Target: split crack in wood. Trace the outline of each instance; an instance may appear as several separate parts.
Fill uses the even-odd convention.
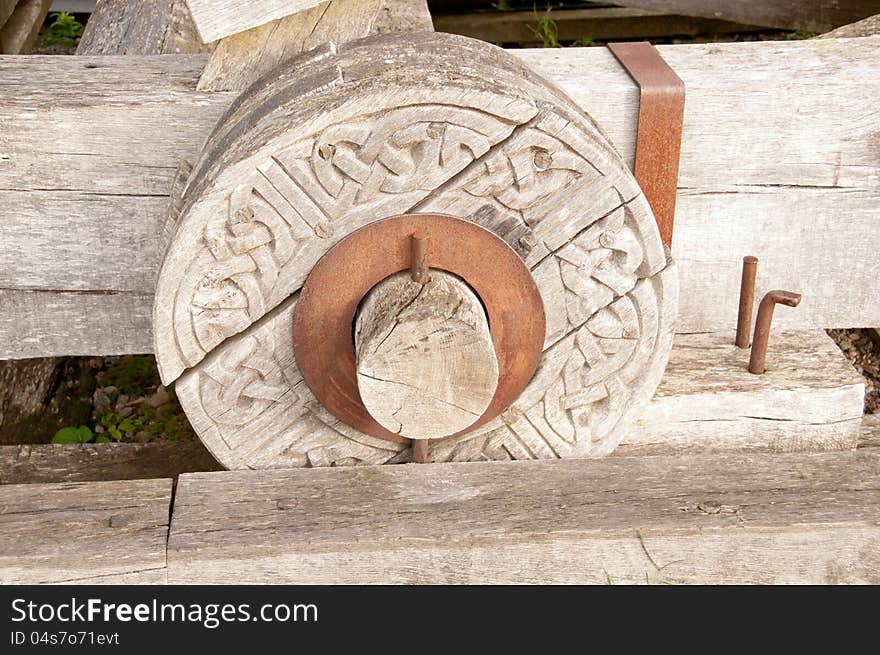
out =
[[[486,411],[498,386],[499,368],[486,316],[479,299],[463,280],[445,271],[431,270],[431,280],[423,285],[413,281],[409,272],[398,273],[377,284],[365,297],[355,319],[355,347],[360,395],[366,409],[386,429],[412,439],[436,439],[464,430]]]

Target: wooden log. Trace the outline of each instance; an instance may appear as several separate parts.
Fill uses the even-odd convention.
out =
[[[476,421],[488,408],[498,385],[499,368],[485,312],[478,297],[462,280],[442,271],[432,271],[430,281],[424,286],[412,280],[409,273],[396,274],[373,288],[364,299],[355,320],[355,348],[357,360],[358,386],[364,406],[378,423],[390,431],[412,439],[440,438],[462,431]]]
[[[673,253],[680,264],[682,290],[678,330],[688,332],[724,331],[735,322],[741,257],[749,253],[761,257],[760,284],[803,292],[802,306],[776,317],[777,326],[791,329],[880,324],[880,265],[870,239],[852,240],[851,233],[875,234],[879,192],[870,140],[878,127],[872,99],[878,92],[877,36],[863,38],[659,47],[686,83],[688,91]],[[167,195],[181,158],[195,161],[202,141],[232,100],[232,94],[199,94],[194,91],[206,59],[196,56],[144,59],[0,58],[0,121],[0,244],[0,288],[10,306],[0,324],[0,357],[146,352],[150,347],[149,305],[161,253],[154,243],[165,222]],[[603,48],[517,51],[522,59],[559,84],[597,119],[625,158],[632,163],[637,93],[630,78]],[[67,134],[74,146],[60,151],[44,135]],[[64,330],[64,322],[88,320],[95,333]],[[62,103],[56,83],[59,75],[69,80]],[[43,301],[11,299],[43,292]],[[22,341],[18,326],[24,325],[29,339]],[[730,107],[721,120],[718,107]],[[69,225],[79,216],[74,235]]]
[[[0,23],[0,54],[18,55],[30,52],[45,19],[52,0],[20,0],[4,24]]]
[[[754,375],[747,371],[748,351],[734,347],[732,333],[678,335],[664,376],[653,399],[626,432],[616,453],[621,455],[735,451],[812,452],[856,448],[859,439],[863,413],[864,381],[825,331],[788,333],[773,330],[766,374]]]
[[[0,485],[125,480],[157,478],[175,478],[182,473],[222,470],[222,469],[199,441],[161,443],[122,443],[67,445],[41,444],[13,446],[0,446]]]
[[[880,12],[880,0],[740,0],[734,3],[727,0],[621,0],[617,4],[631,7],[677,14],[721,19],[782,29],[824,32]]]
[[[172,480],[14,485],[4,486],[0,519],[0,584],[88,583],[154,584],[165,582],[165,550],[171,503]]]
[[[136,2],[125,0],[100,0],[87,22],[77,50],[78,55],[129,55],[180,54],[206,52],[209,48],[203,45],[195,32],[195,28],[184,0],[143,0]]]
[[[704,584],[878,582],[877,550],[880,545],[880,454],[860,451],[818,455],[717,455],[617,458],[595,461],[487,463],[290,471],[248,471],[182,475],[178,485],[168,547],[168,574],[170,583],[260,583],[327,584],[350,583],[616,583],[672,582]],[[364,498],[381,499],[381,507],[365,512]]]
[[[675,15],[665,12],[619,7],[591,7],[583,9],[556,9],[547,15],[539,9],[534,11],[513,11],[460,14],[437,13],[433,18],[437,31],[459,34],[495,43],[534,44],[540,45],[551,36],[537,29],[538,21],[546,15],[553,20],[556,31],[550,34],[560,42],[590,39],[606,40],[662,37],[756,31],[765,28],[717,19]]]

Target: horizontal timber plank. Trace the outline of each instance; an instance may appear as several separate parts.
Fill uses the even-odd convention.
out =
[[[841,450],[857,448],[862,428],[864,381],[825,331],[786,333],[776,331],[772,334],[767,359],[767,371],[762,375],[752,375],[747,369],[749,350],[735,347],[731,330],[727,333],[678,335],[662,380],[654,397],[625,435],[615,454],[621,455],[732,451],[776,451],[783,452]]]
[[[590,461],[509,462],[184,474],[178,483],[168,547],[168,578],[171,583],[604,583],[676,582],[691,583],[880,583],[880,453],[864,451],[824,454],[757,454],[614,458]]]
[[[71,445],[41,444],[9,446],[0,446],[0,485],[19,484],[125,480],[157,478],[174,478],[182,473],[222,470],[219,465],[201,443],[195,440],[184,442],[152,443],[118,443]]]
[[[873,101],[880,89],[880,36],[857,39],[665,46],[660,51],[688,85],[674,252],[680,266],[682,285],[679,332],[705,332],[725,329],[735,321],[741,256],[752,253],[761,259],[758,294],[776,286],[805,294],[797,310],[777,311],[776,325],[794,329],[880,324],[880,266],[873,239],[852,239],[853,234],[876,234],[880,220],[880,185],[874,143],[880,124]],[[212,126],[234,95],[195,91],[205,59],[202,55],[158,57],[0,58],[0,197],[0,290],[13,295],[28,292],[112,291],[146,297],[152,293],[159,256],[159,240],[172,179],[181,159],[193,160]],[[568,91],[601,125],[629,162],[633,157],[638,94],[632,82],[604,47],[516,51],[522,58]],[[70,334],[47,334],[37,343],[19,344],[14,315],[0,326],[0,358],[70,354]],[[77,354],[139,352],[141,348],[109,348],[100,334],[78,336]],[[138,321],[143,343],[149,343],[149,305],[136,318],[94,308],[111,329],[116,321]],[[68,134],[62,147],[42,134]],[[59,76],[68,81],[61,97],[56,82]],[[68,302],[72,317],[83,310]]]
[[[621,7],[601,7],[580,9],[555,9],[550,15],[557,28],[556,38],[560,41],[576,41],[580,39],[647,39],[653,37],[717,34],[765,29],[717,19],[672,15],[668,13]],[[542,44],[542,34],[536,27],[543,13],[539,11],[504,11],[500,12],[477,12],[466,14],[437,14],[433,19],[437,31],[459,34],[495,43]]]
[[[166,543],[173,481],[169,479],[51,484],[8,485],[3,487],[0,508],[0,584],[77,583],[132,583],[153,584],[165,582]]]
[[[823,32],[880,12],[880,0],[738,0],[734,2],[727,0],[620,0],[619,4],[626,6],[686,15],[725,19],[783,29]]]

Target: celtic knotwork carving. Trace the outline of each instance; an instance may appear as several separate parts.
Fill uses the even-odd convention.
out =
[[[214,177],[189,182],[180,222],[160,276],[154,313],[157,357],[164,380],[178,379],[177,392],[198,434],[221,462],[232,469],[391,463],[409,459],[408,446],[367,436],[343,424],[323,408],[302,380],[292,352],[292,316],[296,293],[319,258],[340,239],[371,221],[406,212],[447,213],[474,221],[502,237],[524,259],[541,293],[546,316],[544,351],[537,373],[519,399],[495,420],[467,435],[431,444],[429,458],[436,461],[600,456],[613,450],[625,424],[653,394],[670,352],[678,284],[647,203],[627,168],[591,121],[561,93],[522,69],[504,53],[480,44],[469,44],[466,70],[436,61],[437,48],[462,46],[454,37],[433,34],[425,54],[413,44],[383,45],[383,59],[407,62],[405,71],[391,66],[374,69],[342,51],[326,60],[339,71],[332,86],[295,91],[283,85],[277,90],[278,108],[230,114],[209,152],[233,152]],[[275,108],[272,92],[263,89],[260,102]],[[427,82],[442,75],[444,87]]]
[[[177,351],[159,359],[164,379],[172,379],[185,368],[195,364],[224,340],[242,331],[300,287],[308,269],[340,236],[337,221],[342,219],[349,230],[379,217],[405,211],[489,150],[492,145],[506,138],[515,129],[517,112],[511,117],[447,105],[422,104],[372,114],[351,122],[335,123],[268,155],[250,174],[250,182],[238,185],[208,217],[199,236],[200,251],[180,256],[185,271],[175,288],[175,301],[170,315],[157,311],[157,328],[174,333]],[[185,253],[193,249],[189,242],[174,243]],[[286,265],[294,259],[305,267]],[[167,260],[173,260],[177,254],[172,248]]]

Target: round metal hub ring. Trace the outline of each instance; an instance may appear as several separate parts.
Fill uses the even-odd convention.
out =
[[[502,413],[519,395],[533,376],[541,356],[545,334],[545,313],[540,293],[528,269],[514,251],[499,237],[474,223],[450,216],[437,214],[406,214],[374,222],[352,233],[327,252],[315,265],[302,288],[294,313],[293,328],[294,354],[304,380],[319,401],[340,420],[363,433],[391,441],[409,443],[408,439],[383,428],[368,414],[358,391],[352,324],[360,301],[374,286],[394,273],[410,269],[410,238],[414,233],[430,239],[430,267],[457,275],[468,283],[484,304],[499,365],[499,382],[494,396],[485,413],[467,429],[447,437],[458,436],[484,424]]]

